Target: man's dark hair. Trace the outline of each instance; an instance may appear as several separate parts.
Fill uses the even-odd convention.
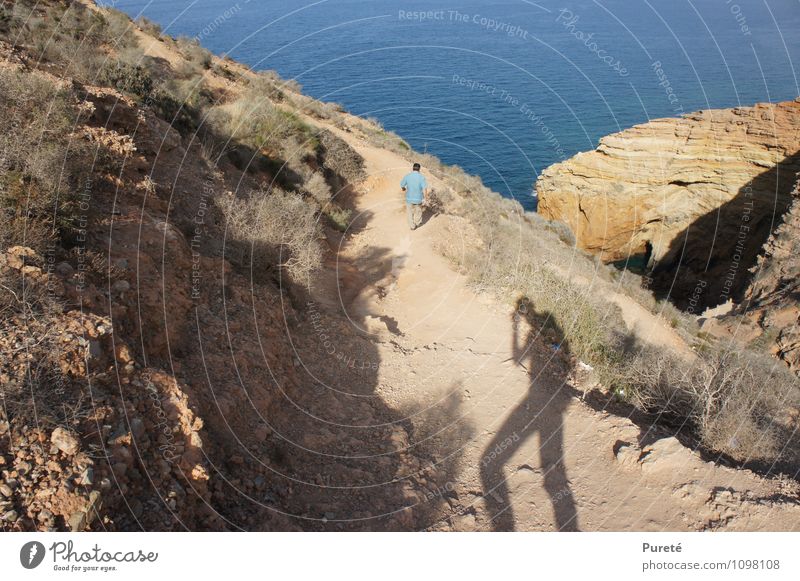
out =
[[[419,171],[420,169],[420,164],[418,163],[414,163],[412,169],[414,171]]]

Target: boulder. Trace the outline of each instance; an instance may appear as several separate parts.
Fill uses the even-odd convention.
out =
[[[668,437],[660,439],[643,449],[643,454],[639,460],[643,472],[647,473],[664,472],[680,473],[686,471],[697,460],[693,453],[685,447],[674,437]]]

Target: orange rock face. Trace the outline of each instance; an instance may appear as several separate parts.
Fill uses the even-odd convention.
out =
[[[718,304],[743,286],[749,269],[775,225],[775,218],[787,209],[795,173],[800,170],[800,100],[775,104],[759,104],[752,107],[702,111],[679,118],[658,119],[603,138],[595,151],[579,154],[544,171],[536,184],[540,213],[548,219],[566,222],[574,232],[578,246],[600,256],[604,261],[616,261],[639,255],[657,270],[668,270],[677,283],[676,293],[689,293],[703,280],[708,290],[704,304]],[[730,269],[734,280],[727,288],[715,283],[715,279],[724,279]]]

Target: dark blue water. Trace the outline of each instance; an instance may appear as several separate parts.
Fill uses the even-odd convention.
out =
[[[199,36],[202,43],[217,54],[223,52],[256,68],[276,69],[283,77],[297,79],[311,96],[339,102],[355,114],[375,117],[419,149],[481,176],[488,186],[533,208],[532,186],[539,172],[548,165],[594,147],[601,136],[655,118],[703,109],[793,99],[800,95],[795,63],[800,67],[800,3],[796,0],[582,0],[569,2],[513,0],[487,3],[475,0],[451,0],[446,3],[417,0],[326,0],[296,3],[272,0],[119,0],[114,5],[132,15],[144,14],[173,35]],[[437,11],[422,18],[415,11]]]

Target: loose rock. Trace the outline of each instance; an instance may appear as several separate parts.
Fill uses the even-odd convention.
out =
[[[57,427],[51,434],[51,442],[56,448],[65,454],[71,456],[78,452],[79,446],[79,442],[77,438],[69,432],[61,427]]]

